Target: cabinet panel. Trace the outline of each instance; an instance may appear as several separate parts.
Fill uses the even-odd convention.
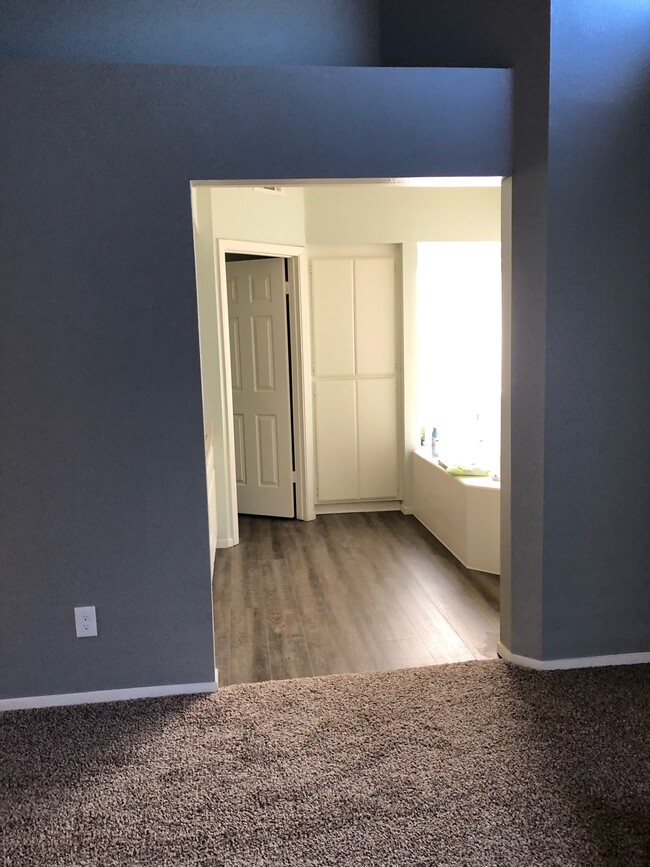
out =
[[[395,353],[396,333],[395,310],[395,260],[391,258],[359,258],[354,260],[356,303],[356,339],[357,371],[358,375],[385,375],[395,373]]]
[[[328,380],[317,382],[315,390],[315,417],[318,502],[358,499],[356,396],[355,382],[351,380]]]
[[[314,371],[316,376],[339,376],[355,374],[353,260],[349,258],[341,259],[322,259],[314,258],[312,262],[312,298]]]
[[[365,499],[394,498],[398,496],[397,426],[396,385],[395,378],[358,380],[359,489],[359,497]]]

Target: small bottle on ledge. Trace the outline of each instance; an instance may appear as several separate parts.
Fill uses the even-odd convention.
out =
[[[432,457],[436,458],[439,456],[438,451],[438,432],[436,427],[433,427],[432,432],[431,442],[432,452]]]

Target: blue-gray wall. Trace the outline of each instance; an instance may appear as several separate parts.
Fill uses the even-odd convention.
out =
[[[70,60],[89,62],[205,65],[379,65],[379,25],[376,0],[198,0],[56,0],[3,0],[0,16],[0,56],[13,59],[34,60]]]
[[[503,78],[414,72],[415,78],[336,66],[514,66],[513,135],[513,287],[512,582],[504,595],[504,638],[514,652],[540,657],[650,650],[645,522],[649,486],[625,461],[646,465],[648,252],[643,229],[648,203],[642,73],[648,4],[610,0],[556,3],[550,25],[548,0],[490,0],[272,3],[259,0],[119,2],[109,5],[69,0],[57,4],[9,0],[0,9],[0,55],[15,61],[1,69],[0,104],[4,127],[0,145],[0,462],[0,697],[208,680],[212,661],[197,332],[189,196],[189,179],[263,176],[361,176],[507,173],[507,83]],[[80,642],[73,637],[71,608],[77,604],[97,604],[100,639]],[[202,69],[154,64],[330,64],[331,69]],[[142,62],[148,66],[92,66],[93,62]]]
[[[548,248],[544,540],[544,653],[548,658],[650,650],[650,3],[633,0],[558,0],[552,4],[548,205]]]
[[[0,697],[211,681],[214,675],[197,319],[189,181],[210,178],[501,174],[510,171],[510,75],[506,70],[402,70],[324,67],[294,68],[208,67],[10,62],[1,67],[0,105],[6,131],[0,142],[2,357],[0,380],[1,528]],[[99,638],[81,642],[74,637],[72,608],[84,604],[97,605]]]

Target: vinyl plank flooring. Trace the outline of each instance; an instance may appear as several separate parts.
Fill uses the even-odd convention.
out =
[[[240,546],[218,552],[214,580],[215,648],[222,684],[426,665],[495,656],[499,624],[498,577],[466,570],[414,517],[389,512],[322,515],[311,523],[240,515]]]
[[[464,642],[432,599],[426,593],[409,567],[409,560],[405,556],[400,557],[391,543],[389,534],[385,532],[385,527],[377,520],[375,515],[368,515],[369,532],[368,549],[370,553],[381,565],[380,578],[387,586],[387,596],[395,607],[399,607],[410,623],[412,631],[423,644],[436,664],[473,659],[476,654]],[[390,523],[401,520],[395,516]],[[402,641],[410,636],[404,635]],[[433,573],[433,567],[430,563],[430,568]]]
[[[284,550],[303,624],[304,631],[314,674],[343,673],[354,670],[347,648],[346,635],[338,633],[336,616],[325,593],[328,577],[322,563],[322,551],[319,555],[312,545],[306,544],[307,534],[299,531],[286,534],[284,541]]]
[[[429,652],[420,638],[416,637],[411,639],[407,639],[389,640],[384,643],[384,653],[386,661],[386,668],[391,669],[426,666],[435,664],[436,661]]]
[[[263,681],[272,679],[269,654],[262,585],[263,571],[258,561],[238,561],[233,559],[231,576],[230,657],[230,683],[253,682]]]
[[[342,577],[349,610],[362,619],[364,624],[379,641],[415,638],[415,629],[399,605],[393,592],[386,586],[385,573],[387,566],[381,540],[356,516],[353,532],[360,547],[355,553],[336,544],[340,534],[339,526],[331,525],[326,530],[332,558],[337,568],[337,574]]]
[[[349,671],[368,671],[377,670],[381,656],[374,637],[369,628],[367,620],[363,615],[366,608],[360,609],[358,591],[354,581],[350,581],[350,563],[342,552],[333,551],[326,553],[321,550],[308,550],[307,555],[309,567],[307,575],[313,597],[317,595],[320,608],[328,629],[341,653],[350,663]],[[304,597],[299,575],[293,575],[299,601]],[[322,630],[316,626],[318,636],[322,634]]]
[[[493,609],[498,611],[500,602],[500,589],[499,576],[488,573],[468,569],[467,573],[474,587],[484,598]]]
[[[270,666],[272,679],[283,679],[289,677],[305,677],[313,675],[313,671],[303,625],[287,563],[283,560],[275,559],[264,563],[261,567]]]
[[[429,606],[435,606],[462,640],[472,654],[472,658],[496,658],[496,646],[499,628],[498,602],[489,600],[476,588],[472,574],[463,566],[424,528],[415,519],[386,523],[380,516],[377,520],[396,554],[415,577]]]

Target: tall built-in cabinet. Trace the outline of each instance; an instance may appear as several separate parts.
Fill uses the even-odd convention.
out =
[[[317,504],[398,500],[400,493],[398,414],[401,406],[398,331],[399,322],[396,247],[388,245],[372,249],[312,248],[310,258]]]

